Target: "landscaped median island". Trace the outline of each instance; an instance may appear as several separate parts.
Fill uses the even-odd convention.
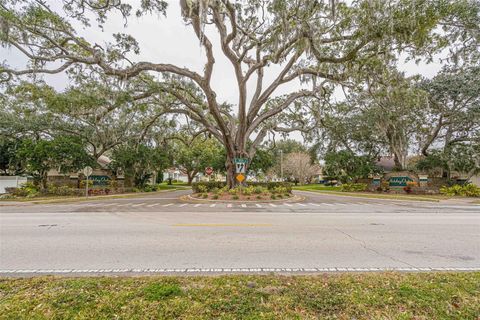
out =
[[[50,185],[46,188],[42,189],[38,186],[32,183],[28,182],[17,188],[7,188],[9,193],[0,196],[0,201],[7,201],[11,200],[16,201],[30,201],[51,200],[60,199],[58,200],[82,199],[86,199],[86,192],[84,184],[81,188],[74,188],[67,186],[62,186]],[[157,192],[190,188],[185,184],[175,184],[169,185],[165,183],[160,184],[148,185],[142,188],[121,188],[113,186],[109,187],[90,187],[88,190],[89,197],[102,198],[121,197],[139,193],[152,192]]]
[[[327,274],[315,276],[243,275],[185,277],[115,277],[71,278],[53,277],[0,279],[0,318],[5,319],[429,319],[448,319],[477,320],[480,313],[480,273],[472,273],[386,273],[364,274]]]
[[[335,195],[352,196],[368,198],[388,199],[397,200],[432,201],[437,201],[449,199],[456,197],[462,197],[468,199],[476,198],[480,197],[480,188],[472,184],[447,186],[441,187],[438,194],[417,194],[409,192],[408,191],[411,187],[407,185],[404,189],[402,187],[403,193],[395,192],[391,193],[384,190],[378,191],[373,191],[368,189],[366,184],[360,183],[348,183],[337,186],[328,186],[321,184],[310,184],[293,186],[293,190],[314,192],[331,194]]]
[[[287,200],[293,197],[291,184],[284,182],[267,182],[269,183],[252,182],[229,189],[225,182],[200,182],[192,184],[193,193],[192,197],[196,199],[225,201],[229,200],[248,201],[280,200]]]

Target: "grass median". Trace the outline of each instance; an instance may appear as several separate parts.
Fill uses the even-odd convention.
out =
[[[423,201],[428,201],[437,202],[441,200],[445,200],[451,198],[451,197],[443,195],[419,195],[397,194],[388,194],[360,192],[345,192],[341,191],[340,187],[330,187],[319,185],[304,185],[300,186],[294,186],[292,190],[315,192],[319,193],[336,195],[343,196],[350,196],[363,198],[380,199],[400,200]]]
[[[5,319],[320,319],[477,319],[480,314],[480,273],[374,273],[370,274],[338,274],[311,276],[247,275],[181,277],[112,277],[90,278],[59,278],[49,277],[0,280],[0,318]]]
[[[52,203],[74,202],[85,201],[107,200],[125,198],[130,198],[141,197],[147,195],[153,195],[157,193],[180,190],[190,190],[190,187],[187,187],[179,185],[160,185],[157,189],[157,191],[147,192],[136,192],[116,194],[106,195],[99,195],[86,197],[84,196],[80,197],[64,196],[52,196],[29,198],[24,198],[0,199],[0,205],[18,202],[39,204]]]

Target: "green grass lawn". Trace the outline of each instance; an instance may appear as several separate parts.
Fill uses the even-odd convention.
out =
[[[480,314],[480,273],[373,273],[369,274],[340,274],[309,276],[265,276],[243,275],[191,277],[126,277],[56,278],[50,277],[15,279],[0,279],[0,319],[7,319],[469,319],[476,320]]]
[[[192,187],[190,186],[189,186],[185,183],[175,183],[171,185],[170,185],[163,183],[157,185],[157,190],[162,190],[179,189],[189,189]]]
[[[293,189],[296,190],[315,191],[317,190],[322,191],[341,191],[341,187],[337,186],[327,186],[320,184],[310,184],[308,185],[303,185],[293,186]]]

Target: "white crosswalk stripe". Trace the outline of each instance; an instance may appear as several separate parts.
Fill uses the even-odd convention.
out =
[[[297,203],[297,205],[302,206],[306,206],[306,205],[301,203]]]
[[[210,207],[215,207],[217,205],[215,204],[211,204]]]
[[[132,207],[136,207],[144,205],[146,203],[139,203],[141,204],[136,204],[132,205]]]
[[[172,204],[174,203],[171,203],[163,205],[163,207],[166,207],[174,205]]]
[[[195,204],[194,207],[198,207],[202,205],[200,204]]]
[[[273,207],[277,207],[278,206],[272,203],[269,203],[269,205]]]
[[[227,203],[227,208],[231,208],[232,206],[233,205],[229,203],[228,205]]]
[[[309,203],[309,205],[316,206],[321,206],[321,204],[315,203]]]
[[[248,206],[245,204],[241,204],[241,207],[246,208]]]
[[[333,206],[333,204],[327,203],[321,203],[321,205],[329,206]]]
[[[188,203],[183,203],[185,204],[180,204],[179,207],[183,207],[188,205]]]
[[[259,208],[261,208],[263,207],[259,204],[257,204],[255,205]]]
[[[287,203],[283,203],[283,205],[290,207],[292,207],[292,205]]]
[[[160,204],[157,203],[153,204],[147,205],[147,207],[153,207],[158,205]]]

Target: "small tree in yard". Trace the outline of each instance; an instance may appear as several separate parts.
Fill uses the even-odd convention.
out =
[[[287,155],[284,162],[284,171],[287,176],[291,176],[297,182],[304,184],[310,181],[314,175],[318,174],[320,170],[319,166],[315,164],[312,164],[310,155],[307,153],[299,153],[295,152]]]
[[[336,152],[328,152],[325,156],[325,162],[324,173],[339,180],[343,183],[354,181],[355,183],[358,179],[367,177],[371,174],[376,173],[380,171],[375,165],[373,158],[367,155],[359,156],[350,151],[343,150]]]
[[[168,156],[164,149],[159,147],[153,147],[143,144],[134,145],[126,144],[118,147],[113,151],[110,166],[115,171],[123,170],[126,180],[126,185],[144,188],[154,172],[160,172],[168,166]]]
[[[93,165],[94,161],[92,157],[88,154],[78,138],[66,136],[62,136],[51,140],[35,140],[27,139],[22,142],[16,154],[17,159],[21,162],[26,172],[32,175],[35,183],[43,189],[47,189],[47,175],[49,170],[56,169],[62,173],[67,173],[78,170],[88,165]]]
[[[207,167],[212,167],[217,171],[224,168],[224,152],[218,142],[212,139],[205,139],[198,137],[191,141],[183,140],[179,143],[175,145],[175,163],[185,171],[187,175],[188,183],[190,185],[196,175]]]

